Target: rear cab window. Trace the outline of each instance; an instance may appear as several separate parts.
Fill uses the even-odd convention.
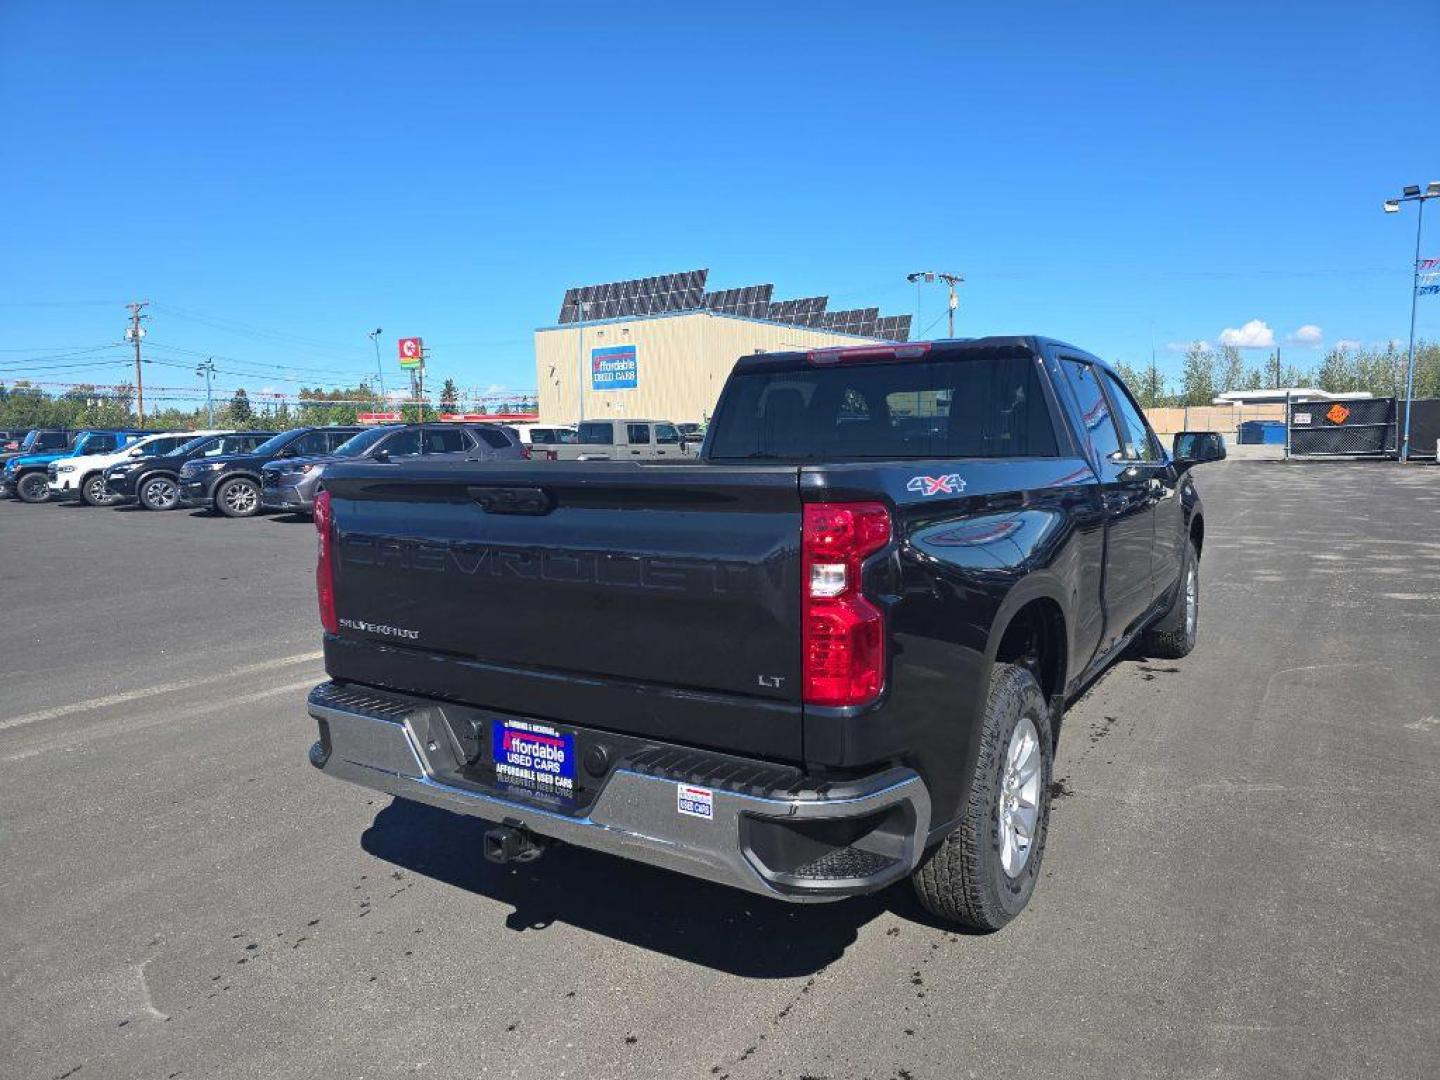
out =
[[[808,366],[793,370],[754,371],[733,376],[710,432],[710,460],[877,460],[944,458],[1054,457],[1058,452],[1055,425],[1033,357],[980,356],[949,360]]]

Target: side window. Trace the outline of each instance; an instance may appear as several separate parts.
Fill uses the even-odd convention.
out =
[[[1124,437],[1124,447],[1125,457],[1130,460],[1147,461],[1156,460],[1158,456],[1157,448],[1151,438],[1143,418],[1123,385],[1107,372],[1104,377],[1117,411]]]
[[[552,430],[538,428],[532,430],[530,434],[532,445],[538,444],[545,445],[549,445],[555,442],[555,434]]]
[[[379,444],[379,448],[387,452],[392,458],[406,456],[412,456],[420,453],[420,433],[418,429],[408,429],[393,434],[386,438]]]
[[[673,425],[665,424],[658,424],[656,427],[656,442],[659,444],[678,444],[680,441],[680,436],[678,431]]]
[[[356,431],[342,430],[325,432],[324,447],[323,453],[330,453],[357,434]]]
[[[584,422],[579,425],[577,442],[582,444],[597,445],[612,445],[614,441],[613,426],[611,422]]]
[[[627,442],[632,445],[643,444],[649,444],[651,440],[649,426],[645,424],[627,424]]]
[[[286,449],[294,456],[309,456],[327,453],[333,445],[329,432],[314,431],[304,435],[290,443]]]
[[[240,446],[236,448],[243,452],[251,452],[268,440],[269,436],[262,434],[244,436],[240,441]]]
[[[158,441],[153,447],[153,453],[160,455],[170,454],[174,452],[185,443],[189,441],[189,437],[181,436]]]
[[[1122,456],[1118,432],[1095,368],[1088,363],[1067,359],[1061,360],[1061,365],[1078,401],[1082,421],[1088,436],[1102,459],[1115,460]]]
[[[466,450],[466,442],[462,430],[451,428],[442,429],[426,428],[424,438],[425,452],[432,454],[452,453]]]
[[[86,454],[107,453],[113,452],[117,448],[118,440],[116,436],[110,435],[99,435],[87,440],[84,450]]]
[[[512,445],[504,432],[491,428],[478,428],[473,430],[488,447],[495,449],[505,449]]]

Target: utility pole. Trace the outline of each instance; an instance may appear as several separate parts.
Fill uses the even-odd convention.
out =
[[[144,429],[144,405],[141,342],[144,335],[141,320],[148,317],[141,314],[142,310],[148,306],[149,301],[139,301],[126,305],[131,314],[131,326],[127,329],[125,337],[133,342],[135,354],[135,378],[136,382],[138,427]]]
[[[377,373],[379,381],[380,397],[383,405],[385,398],[385,392],[382,361],[381,360],[378,339],[383,332],[382,328],[377,328],[367,335],[372,341],[374,348],[377,365]]]
[[[938,280],[942,281],[948,286],[948,336],[954,339],[956,314],[958,307],[958,295],[956,286],[964,283],[963,275],[943,272],[923,271],[907,274],[907,281],[917,285],[917,320],[919,316],[919,287],[922,282],[929,283]]]
[[[212,358],[207,358],[203,363],[197,366],[195,374],[204,376],[206,384],[206,395],[207,427],[214,428],[212,388],[211,379],[216,370]]]

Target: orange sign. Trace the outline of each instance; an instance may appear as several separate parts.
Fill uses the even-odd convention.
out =
[[[1343,424],[1350,415],[1350,410],[1340,403],[1335,403],[1325,414],[1326,418],[1333,424]]]

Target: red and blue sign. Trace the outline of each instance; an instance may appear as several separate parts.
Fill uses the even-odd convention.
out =
[[[497,780],[563,796],[573,796],[575,769],[575,750],[573,733],[535,722],[496,719],[492,724],[492,748]]]
[[[632,344],[597,348],[592,349],[591,360],[592,389],[598,391],[633,389],[638,385],[638,368],[636,346]]]

